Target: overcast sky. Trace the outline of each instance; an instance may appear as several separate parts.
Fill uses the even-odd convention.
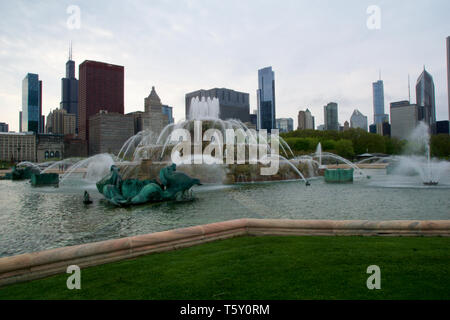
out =
[[[433,76],[436,88],[436,111],[438,120],[448,119],[445,38],[450,35],[450,0],[419,1],[409,0],[372,1],[220,0],[75,1],[18,1],[0,1],[0,121],[9,123],[11,131],[18,130],[18,119],[21,108],[21,83],[27,72],[38,73],[43,83],[43,112],[46,116],[50,110],[58,107],[61,99],[61,79],[64,75],[70,41],[73,40],[73,56],[77,67],[84,60],[96,60],[125,66],[125,112],[144,110],[144,100],[154,85],[163,103],[173,106],[176,122],[184,117],[184,94],[195,90],[222,87],[250,93],[250,110],[256,109],[257,70],[271,65],[275,73],[277,117],[293,117],[297,126],[297,111],[309,108],[316,118],[316,125],[323,124],[323,106],[332,100],[339,104],[339,123],[349,119],[354,109],[358,109],[373,122],[372,82],[377,80],[380,68],[385,88],[385,112],[389,113],[389,102],[408,98],[408,73],[411,77],[411,98],[415,102],[415,83],[424,66]],[[381,28],[372,30],[367,27],[367,7],[377,5],[381,11]],[[75,26],[67,10],[72,4],[80,8],[80,28],[68,28]]]

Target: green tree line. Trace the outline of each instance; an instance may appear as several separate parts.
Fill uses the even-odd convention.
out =
[[[342,132],[334,131],[304,130],[298,130],[287,133],[279,134],[288,143],[292,150],[298,154],[303,154],[310,153],[315,151],[319,142],[321,143],[323,151],[332,152],[348,159],[352,160],[356,155],[366,153],[381,153],[393,155],[397,155],[402,153],[407,141],[371,133],[365,131],[361,129],[351,129]],[[431,137],[431,152],[434,157],[449,157],[450,149],[450,140],[449,135],[440,134]]]

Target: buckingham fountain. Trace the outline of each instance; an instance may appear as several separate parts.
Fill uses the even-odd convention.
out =
[[[219,118],[219,102],[217,98],[193,98],[188,120],[166,126],[158,136],[150,131],[143,131],[130,138],[125,142],[114,161],[121,173],[123,179],[157,179],[161,170],[177,159],[177,171],[199,179],[204,183],[228,184],[299,179],[306,183],[308,178],[318,175],[318,163],[311,158],[296,158],[289,146],[282,138],[276,135],[261,136],[238,120],[233,119],[223,120]],[[272,175],[261,174],[262,170],[271,161],[278,161],[279,169],[277,173]],[[279,152],[272,151],[274,143],[279,148]],[[230,131],[235,135],[231,139],[227,136]],[[180,142],[188,142],[184,148]]]

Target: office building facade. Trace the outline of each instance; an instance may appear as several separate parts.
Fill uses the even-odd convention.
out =
[[[50,159],[55,160],[60,160],[64,158],[64,135],[58,134],[38,134],[36,137],[36,158],[37,162],[44,162]]]
[[[219,118],[223,120],[236,119],[244,123],[250,121],[250,118],[249,94],[225,88],[215,88],[207,90],[203,89],[189,93],[185,95],[185,111],[186,119],[190,119],[190,113],[191,103],[193,98],[217,98],[219,101]]]
[[[423,72],[419,77],[416,84],[416,105],[423,107],[424,115],[424,121],[429,127],[432,134],[436,134],[436,124],[435,101],[435,88],[433,78],[424,68]]]
[[[156,134],[160,134],[164,127],[168,125],[169,121],[168,115],[163,112],[163,105],[160,98],[156,92],[154,85],[149,95],[149,96],[144,99],[144,113],[142,116],[142,130],[149,130]]]
[[[274,128],[276,128],[276,113],[275,90],[275,81],[274,72],[272,71],[272,67],[268,67],[258,70],[258,82],[257,99],[258,113],[257,117],[258,121],[258,130],[265,129],[269,132]]]
[[[39,80],[39,76],[36,74],[28,73],[25,77],[22,82],[22,113],[21,118],[22,130],[20,131],[27,132],[31,132],[38,133],[43,132],[42,109],[42,81]]]
[[[338,116],[338,104],[333,102],[331,102],[324,106],[324,122],[325,122],[324,126],[324,130],[334,130],[338,131],[339,129]]]
[[[56,109],[48,113],[46,124],[46,128],[45,132],[48,133],[67,135],[75,135],[76,131],[76,115],[69,113],[64,109]]]
[[[419,122],[423,119],[423,108],[422,108],[416,104],[412,104],[408,101],[401,101],[397,102],[390,103],[390,111],[391,125],[390,132],[392,137],[397,138],[401,140],[407,140],[410,136],[412,132],[417,126]]]
[[[173,107],[166,105],[162,105],[162,113],[166,115],[167,115],[168,119],[168,124],[173,124],[175,120],[174,121],[173,114]]]
[[[360,128],[367,132],[368,130],[368,120],[367,116],[364,116],[359,110],[355,109],[350,119],[350,127],[353,128]]]
[[[298,125],[297,129],[299,130],[303,130],[310,129],[308,130],[314,129],[314,118],[308,108],[306,111],[299,111],[298,116]]]
[[[373,102],[374,122],[375,124],[380,123],[386,122],[387,113],[386,115],[385,113],[384,96],[384,85],[382,80],[378,80],[378,81],[373,83]]]
[[[0,161],[17,162],[28,161],[32,162],[36,162],[36,134],[32,132],[14,133],[16,132],[2,133],[0,132]]]
[[[97,114],[90,117],[89,122],[89,155],[93,155],[102,153],[106,153],[118,155],[119,152],[122,146],[128,139],[134,135],[134,118],[130,115],[125,115],[118,113],[112,113],[102,110]]]
[[[293,124],[294,122],[292,118],[278,118],[280,119],[276,119],[276,127],[279,131],[281,133],[285,133],[293,131]]]
[[[86,60],[79,67],[78,116],[78,134],[81,140],[89,141],[89,119],[94,115],[98,114],[101,110],[105,110],[111,113],[115,113],[124,114],[124,67],[107,63],[94,61]]]
[[[6,123],[0,122],[0,132],[8,132],[9,130],[9,125]]]

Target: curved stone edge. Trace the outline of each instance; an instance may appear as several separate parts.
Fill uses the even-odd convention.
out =
[[[77,265],[82,268],[133,258],[147,254],[178,249],[217,240],[247,235],[252,236],[352,236],[450,236],[450,220],[420,221],[375,221],[353,220],[319,220],[257,219],[239,219],[148,234],[53,249],[8,257],[0,258],[0,286],[41,278],[60,273],[64,273],[69,265]]]

